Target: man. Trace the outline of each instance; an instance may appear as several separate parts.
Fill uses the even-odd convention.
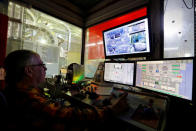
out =
[[[60,103],[55,103],[43,95],[45,94],[40,90],[39,85],[45,81],[45,76],[47,68],[43,62],[38,54],[32,51],[26,50],[18,50],[11,53],[6,57],[4,65],[5,65],[6,75],[5,79],[6,83],[5,93],[8,103],[8,114],[7,118],[8,128],[15,129],[30,129],[34,130],[36,129],[57,130],[57,128],[64,130],[70,128],[74,128],[69,126],[69,123],[73,123],[77,125],[77,123],[84,121],[93,120],[101,120],[105,119],[111,115],[111,114],[120,112],[124,110],[127,106],[126,100],[124,99],[126,95],[123,96],[112,105],[105,107],[101,109],[95,108],[93,109],[84,107],[80,107],[76,105],[69,105],[69,106],[58,104]]]

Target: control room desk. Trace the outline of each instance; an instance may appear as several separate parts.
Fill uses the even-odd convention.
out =
[[[157,97],[156,95],[152,95],[145,93],[140,93],[132,92],[128,91],[127,101],[129,105],[129,110],[125,112],[124,112],[117,116],[118,119],[122,120],[127,123],[139,128],[143,130],[152,131],[160,131],[164,130],[165,125],[166,121],[167,103],[167,99],[162,97]],[[81,102],[85,105],[93,108],[98,105],[95,104],[95,103],[108,98],[110,97],[111,98],[112,97],[111,102],[117,98],[113,98],[112,96],[100,96],[95,99],[90,99],[87,95],[87,97],[83,99],[77,98],[79,97],[74,97],[75,91],[71,91],[69,95],[70,96],[76,101],[80,101]],[[144,114],[144,110],[146,110],[149,108],[142,108],[145,107],[149,107],[149,105],[153,105],[151,106],[155,114],[155,116],[149,116],[153,114],[149,112],[145,113]],[[116,96],[117,96],[124,91],[121,90],[119,89],[114,89],[113,92]]]
[[[151,131],[160,131],[164,130],[166,122],[166,116],[167,108],[168,102],[167,104],[167,99],[165,98],[158,97],[155,95],[150,96],[149,94],[143,93],[140,94],[132,92],[129,92],[129,95],[127,96],[129,107],[129,111],[125,112],[117,117],[124,121],[131,124],[144,130]],[[150,104],[150,102],[153,102],[152,108],[154,111],[156,116],[150,116],[151,113],[147,113],[147,115],[142,116],[143,111],[144,112],[142,107],[141,105],[145,105],[145,106]]]

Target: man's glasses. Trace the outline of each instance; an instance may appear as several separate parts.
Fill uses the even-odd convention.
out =
[[[40,66],[46,68],[46,64],[37,64],[33,65],[27,65],[30,66]]]

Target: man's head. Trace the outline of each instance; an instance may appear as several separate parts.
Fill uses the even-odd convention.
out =
[[[10,85],[10,84],[14,85],[22,81],[24,81],[29,85],[36,86],[43,82],[45,79],[45,74],[47,69],[40,58],[40,56],[36,53],[32,51],[26,50],[16,50],[18,51],[11,52],[6,58],[4,64],[6,72],[6,77],[5,79],[7,84]]]

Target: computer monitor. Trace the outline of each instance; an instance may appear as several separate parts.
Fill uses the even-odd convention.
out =
[[[134,20],[128,23],[103,31],[104,48],[105,52],[105,58],[121,58],[133,56],[142,56],[146,55],[150,53],[150,49],[149,22],[147,17],[142,17],[142,18]]]
[[[136,86],[139,87],[166,94],[185,99],[192,101],[193,87],[193,60],[194,59],[190,58],[188,59],[179,59],[165,60],[145,61],[137,61],[136,70]]]
[[[72,84],[76,84],[80,82],[84,79],[84,66],[82,65],[77,64],[73,64],[73,73]]]
[[[134,62],[105,62],[104,79],[104,81],[116,83],[122,84],[129,85],[133,86],[134,84]]]

